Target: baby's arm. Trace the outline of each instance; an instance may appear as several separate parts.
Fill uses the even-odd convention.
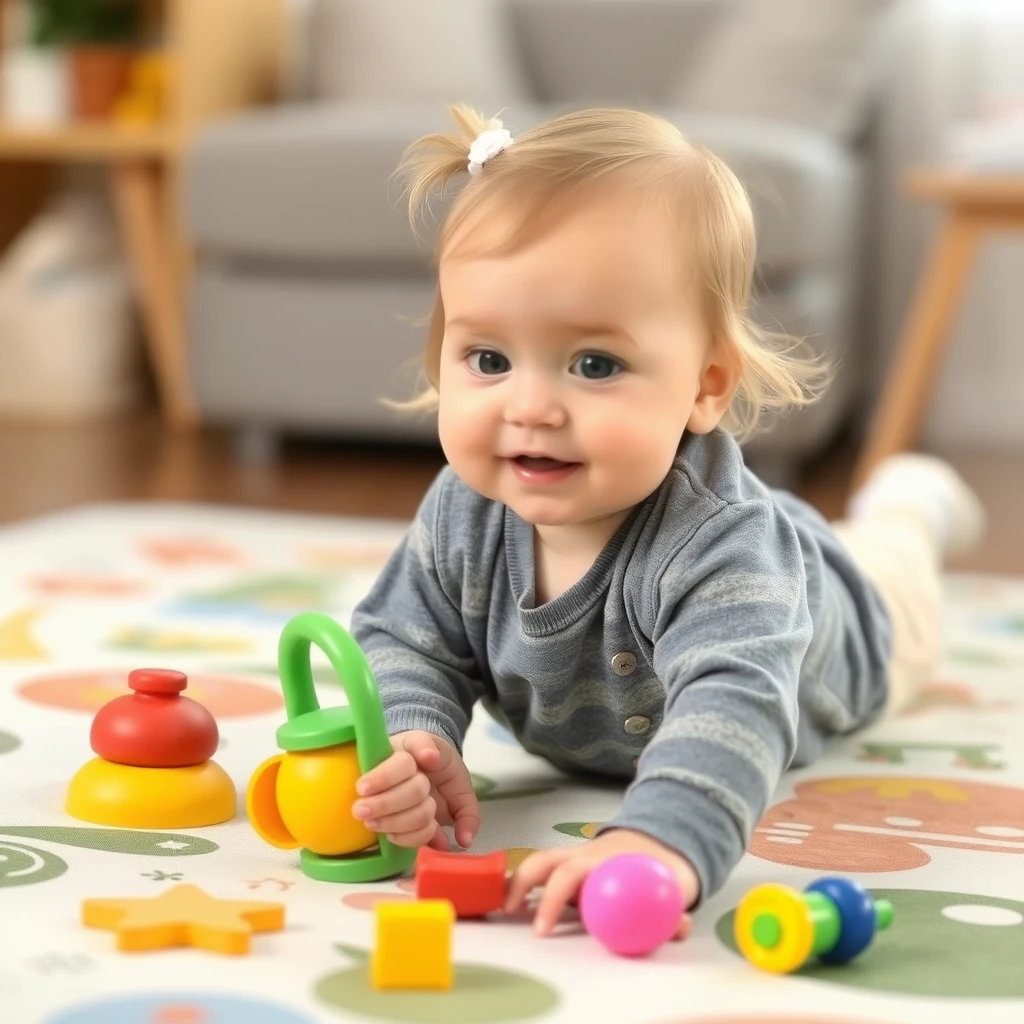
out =
[[[451,475],[445,469],[429,488],[407,533],[386,564],[367,596],[355,607],[350,631],[368,659],[380,692],[389,735],[420,730],[442,737],[459,753],[476,702],[484,690],[463,623],[459,595],[446,588],[438,553],[441,530],[445,529],[444,488]]]
[[[793,756],[797,742],[799,672],[811,637],[804,568],[798,540],[790,522],[767,501],[723,506],[659,572],[652,590],[654,669],[667,688],[664,720],[639,760],[636,778],[628,789],[620,813],[603,828],[621,827],[647,833],[683,855],[692,864],[700,881],[701,901],[717,891],[740,859],[776,785]]]

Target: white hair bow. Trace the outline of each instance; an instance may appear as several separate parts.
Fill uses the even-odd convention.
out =
[[[468,172],[472,175],[480,173],[485,163],[511,145],[513,141],[511,134],[506,128],[490,129],[482,131],[470,145],[469,152]]]

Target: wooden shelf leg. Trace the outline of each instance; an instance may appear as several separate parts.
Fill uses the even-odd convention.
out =
[[[198,416],[189,385],[185,336],[176,262],[170,250],[171,240],[164,226],[165,204],[162,200],[162,179],[160,167],[152,162],[122,160],[111,164],[112,188],[123,237],[139,293],[147,346],[158,384],[165,420],[180,430],[197,426]]]
[[[939,365],[967,277],[976,253],[984,225],[967,211],[955,210],[947,218],[934,242],[928,262],[917,289],[861,456],[854,477],[854,489],[863,484],[871,472],[884,458],[912,447],[918,438]]]

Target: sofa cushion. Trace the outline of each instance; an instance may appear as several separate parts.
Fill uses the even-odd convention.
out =
[[[407,205],[394,174],[406,145],[422,134],[452,129],[445,107],[435,104],[346,104],[298,105],[247,114],[220,122],[197,139],[186,165],[183,201],[190,232],[199,247],[251,259],[386,265],[397,272],[427,265],[429,252],[416,241],[409,224]],[[527,113],[520,119],[509,115],[508,127],[532,123],[538,115]],[[429,222],[421,233],[429,241]]]
[[[386,266],[394,272],[427,266],[429,253],[416,243],[408,222],[407,208],[393,175],[405,145],[422,133],[448,129],[447,113],[436,105],[342,105],[285,109],[248,115],[218,125],[198,139],[186,168],[185,208],[190,231],[199,246],[239,258]],[[857,216],[858,180],[852,158],[826,138],[788,125],[741,118],[690,116],[671,110],[662,112],[696,141],[706,144],[732,166],[750,193],[758,226],[761,276],[778,277],[809,263],[844,257],[853,236],[851,220]],[[524,107],[506,113],[505,122],[514,134],[555,111]],[[429,240],[429,221],[423,236]]]
[[[697,112],[758,117],[784,121],[843,139],[855,138],[865,123],[875,64],[873,57],[887,18],[899,0],[740,0],[729,11],[727,20],[704,51],[697,67],[684,70],[673,94],[675,102]]]
[[[545,103],[614,104],[647,104],[663,102],[670,89],[679,85],[680,73],[692,65],[736,0],[552,0],[507,0],[513,33],[538,100]]]
[[[527,95],[527,84],[510,41],[504,0],[444,0],[443,4],[421,0],[317,0],[311,21],[312,79],[314,96],[355,101],[419,101],[441,103],[470,102],[490,114]]]
[[[758,238],[758,275],[765,281],[780,280],[805,266],[847,260],[860,235],[856,228],[861,215],[862,171],[850,153],[824,136],[789,124],[752,118],[688,114],[670,111],[661,111],[695,142],[701,143],[725,161],[742,183],[753,206]]]

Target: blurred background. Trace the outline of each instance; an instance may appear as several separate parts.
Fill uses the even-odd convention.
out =
[[[415,243],[389,177],[409,140],[447,125],[446,104],[462,100],[501,116],[514,133],[557,111],[592,104],[629,104],[661,112],[731,163],[750,193],[759,222],[758,317],[805,335],[840,368],[833,388],[819,406],[782,420],[747,452],[755,468],[836,516],[855,480],[885,451],[910,445],[947,454],[980,491],[993,517],[989,540],[964,568],[1024,573],[1017,515],[1024,500],[1024,0],[0,0],[0,523],[87,502],[138,499],[215,502],[370,516],[409,517],[442,461],[431,419],[398,415],[380,401],[410,393],[432,289],[429,252]]]

